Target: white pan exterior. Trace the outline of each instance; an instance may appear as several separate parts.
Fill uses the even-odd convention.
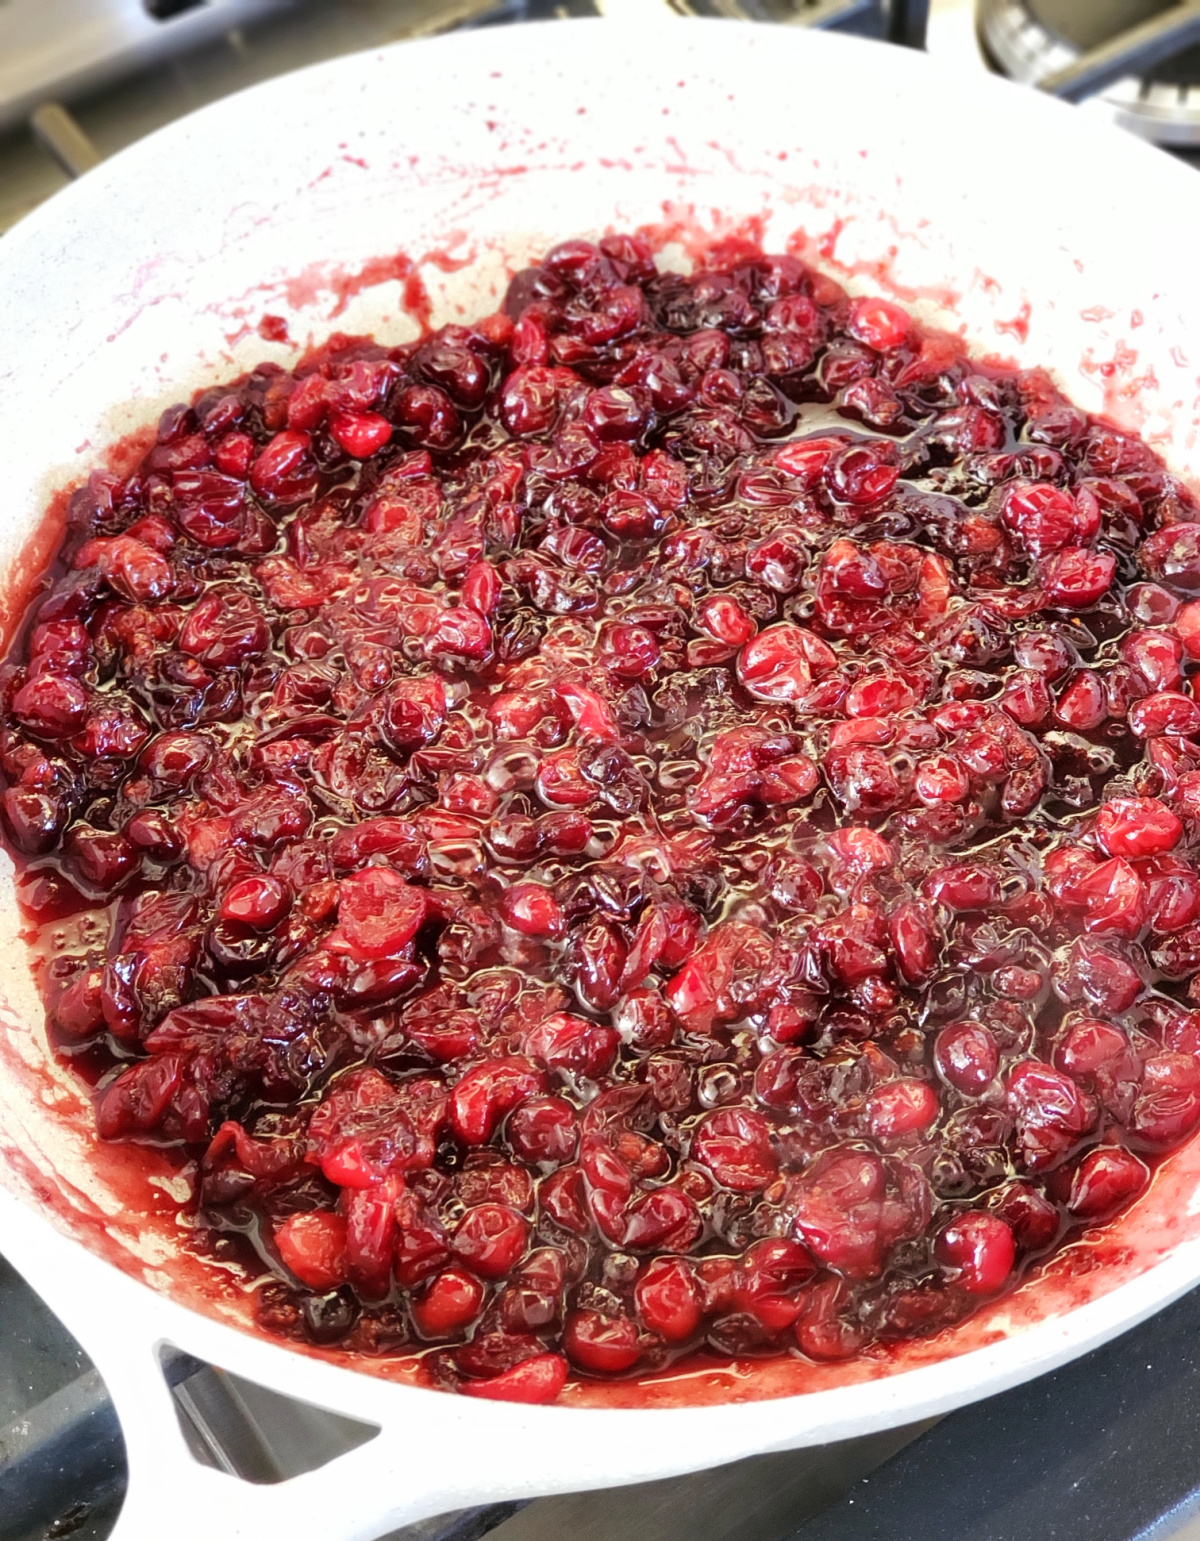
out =
[[[466,34],[345,59],[261,86],[152,135],[51,200],[0,242],[0,565],[11,572],[50,495],[99,464],[102,448],[198,387],[290,350],[253,334],[262,313],[284,314],[301,344],[339,329],[401,340],[416,333],[394,281],[338,288],[338,277],[398,251],[473,257],[469,269],[422,268],[438,323],[495,308],[511,266],[558,238],[661,222],[714,231],[761,216],[768,249],[800,230],[859,274],[852,287],[953,297],[953,312],[922,307],[983,351],[1050,366],[1076,401],[1141,429],[1179,472],[1199,471],[1197,377],[1200,367],[1200,183],[1194,171],[1063,106],[993,80],[949,78],[923,56],[826,35],[723,22],[683,21],[634,34],[611,22],[574,22]],[[132,1484],[117,1541],[366,1541],[408,1520],[469,1503],[653,1479],[765,1451],[825,1442],[947,1410],[1039,1374],[1122,1331],[1200,1281],[1200,1146],[1178,1152],[1105,1244],[1112,1265],[1075,1276],[1063,1267],[868,1381],[859,1369],[823,1372],[820,1389],[793,1396],[769,1366],[727,1384],[740,1401],[690,1408],[520,1407],[446,1396],[375,1378],[247,1335],[229,1303],[198,1311],[174,1277],[164,1229],[138,1236],[137,1209],[96,1163],[85,1109],[64,1072],[51,1067],[12,902],[11,865],[3,858],[0,895],[0,1247],[84,1343],[115,1396],[129,1446]],[[324,1469],[275,1488],[254,1488],[190,1461],[152,1356],[163,1341],[306,1400],[379,1423],[379,1437]],[[120,1270],[82,1244],[104,1230]]]

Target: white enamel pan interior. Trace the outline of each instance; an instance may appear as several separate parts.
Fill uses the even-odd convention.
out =
[[[0,242],[0,559],[13,582],[36,561],[26,550],[50,496],[101,463],[105,448],[193,390],[268,357],[289,362],[294,349],[255,334],[263,313],[283,316],[300,346],[340,329],[400,340],[416,334],[402,282],[414,263],[438,323],[495,308],[509,270],[557,238],[645,226],[681,261],[707,236],[760,232],[768,247],[799,249],[854,286],[909,298],[984,353],[1050,366],[1078,402],[1141,429],[1181,473],[1197,470],[1196,372],[1200,366],[1200,183],[1195,172],[1071,109],[989,79],[950,77],[922,56],[825,35],[722,22],[682,21],[636,32],[590,20],[466,34],[342,60],[258,87],[152,135],[51,200]],[[0,1246],[83,1342],[115,1396],[129,1447],[131,1486],[119,1540],[367,1541],[396,1524],[469,1503],[652,1479],[771,1450],[829,1441],[944,1411],[1043,1372],[1132,1325],[1200,1281],[1200,1145],[1177,1152],[1130,1215],[961,1328],[888,1357],[823,1370],[785,1359],[646,1387],[569,1388],[565,1405],[533,1409],[454,1397],[406,1385],[404,1365],[365,1372],[251,1336],[247,1297],[234,1280],[218,1287],[178,1260],[171,1169],[152,1154],[139,1164],[94,1145],[86,1099],[48,1056],[5,867],[0,876]],[[169,1343],[261,1383],[380,1425],[379,1437],[323,1469],[274,1488],[253,1488],[189,1460],[154,1356]]]

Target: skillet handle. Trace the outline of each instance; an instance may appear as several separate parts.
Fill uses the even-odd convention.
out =
[[[176,1541],[339,1541],[374,1541],[396,1523],[427,1514],[441,1506],[412,1492],[420,1484],[418,1460],[407,1454],[402,1479],[391,1472],[396,1442],[383,1434],[319,1469],[276,1484],[257,1485],[196,1462],[185,1444],[169,1389],[158,1362],[158,1343],[143,1339],[133,1347],[127,1342],[100,1367],[117,1410],[125,1439],[129,1473],[127,1496],[110,1541],[160,1541],[168,1534]],[[396,1498],[402,1496],[410,1513],[395,1520]]]
[[[374,1541],[399,1526],[470,1505],[527,1497],[541,1484],[515,1458],[522,1439],[521,1413],[541,1410],[506,1408],[483,1439],[476,1417],[485,1407],[463,1399],[420,1393],[409,1410],[375,1395],[369,1378],[352,1406],[340,1407],[341,1394],[329,1396],[330,1410],[378,1424],[379,1434],[321,1467],[279,1483],[258,1485],[197,1462],[186,1445],[159,1353],[174,1347],[169,1338],[172,1322],[159,1298],[59,1233],[0,1185],[0,1241],[4,1254],[87,1351],[112,1398],[124,1437],[129,1477],[126,1499],[109,1541],[268,1541]],[[271,1376],[254,1377],[269,1390]]]

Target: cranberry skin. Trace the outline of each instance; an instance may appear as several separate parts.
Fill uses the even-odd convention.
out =
[[[730,647],[740,647],[753,637],[757,629],[757,624],[735,599],[727,595],[713,594],[704,599],[696,608],[696,623],[710,635]]]
[[[1140,1194],[1149,1182],[1150,1172],[1146,1165],[1128,1150],[1112,1147],[1101,1147],[1088,1153],[1077,1166],[1071,1180],[1068,1208],[1074,1217],[1090,1223],[1096,1223],[1110,1219]]]
[[[342,879],[339,891],[339,928],[356,956],[366,959],[377,960],[396,956],[414,937],[426,917],[427,899],[424,891],[413,887],[388,868],[371,867]]]
[[[818,1260],[852,1279],[873,1278],[880,1272],[886,1237],[883,1231],[885,1188],[885,1172],[879,1157],[865,1151],[833,1149],[820,1156],[798,1181],[788,1200],[797,1234]]]
[[[577,1149],[579,1137],[578,1117],[574,1106],[563,1097],[533,1098],[516,1109],[509,1117],[506,1128],[508,1140],[516,1155],[526,1162],[556,1164],[573,1160]]]
[[[485,1279],[496,1279],[508,1275],[524,1255],[529,1241],[529,1223],[520,1213],[502,1204],[485,1203],[468,1210],[455,1230],[452,1243],[455,1252],[473,1272]]]
[[[454,1336],[476,1319],[482,1308],[486,1293],[485,1286],[472,1274],[463,1269],[450,1267],[435,1275],[410,1303],[410,1312],[419,1332],[426,1339],[441,1340]]]
[[[883,501],[894,489],[899,478],[896,447],[889,441],[877,441],[867,444],[856,444],[838,454],[827,468],[826,479],[833,496],[856,507],[869,507]]]
[[[770,1333],[782,1332],[795,1323],[802,1308],[797,1292],[816,1274],[817,1266],[809,1250],[798,1242],[783,1238],[772,1238],[756,1242],[747,1251],[736,1272],[733,1293],[733,1306],[753,1317]]]
[[[720,1183],[738,1193],[758,1192],[767,1186],[778,1171],[778,1157],[771,1143],[771,1126],[761,1115],[739,1108],[729,1108],[707,1115],[692,1134],[691,1157],[706,1166]]]
[[[516,883],[505,891],[501,901],[500,910],[505,923],[522,935],[538,938],[543,937],[552,938],[563,934],[564,919],[560,905],[551,890],[536,882]]]
[[[602,443],[635,441],[649,424],[649,411],[628,389],[611,386],[591,391],[584,402],[583,420]]]
[[[611,1317],[588,1309],[571,1312],[565,1322],[562,1340],[563,1349],[571,1363],[581,1370],[599,1374],[618,1374],[633,1367],[642,1356],[636,1324],[628,1317]]]
[[[329,426],[332,436],[346,453],[360,460],[368,459],[386,446],[392,436],[394,426],[380,414],[367,412],[361,413],[339,412],[331,416]]]
[[[250,467],[249,480],[256,494],[267,503],[289,504],[311,498],[317,490],[320,476],[310,455],[311,437],[305,432],[286,430],[276,434]]]
[[[1069,492],[1047,483],[1034,483],[1013,488],[1004,499],[1000,512],[1005,524],[1017,534],[1028,551],[1035,556],[1042,556],[1074,544],[1077,531],[1075,500]]]
[[[83,1042],[105,1027],[102,998],[103,969],[85,969],[63,991],[54,1005],[53,1014],[55,1025],[66,1038],[74,1042]]]
[[[64,847],[69,862],[73,870],[88,888],[104,893],[114,891],[139,868],[139,854],[124,835],[76,825],[68,833]]]
[[[555,1013],[526,1034],[524,1041],[525,1052],[534,1060],[552,1070],[564,1071],[598,1080],[612,1064],[620,1045],[620,1036],[614,1028],[566,1013]]]
[[[1157,855],[1174,849],[1183,835],[1183,825],[1176,815],[1157,798],[1118,797],[1112,799],[1099,811],[1096,821],[1096,837],[1109,855],[1134,858]]]
[[[1008,1073],[1005,1083],[1006,1101],[1016,1120],[1024,1166],[1031,1171],[1046,1170],[1058,1163],[1095,1124],[1097,1113],[1095,1102],[1067,1076],[1038,1060],[1031,1059],[1021,1063]]]
[[[828,645],[806,629],[790,624],[781,624],[765,630],[744,646],[737,662],[738,677],[747,690],[758,699],[770,702],[796,701],[807,694],[814,677],[826,673],[836,665],[836,656]]]
[[[1149,576],[1176,594],[1200,594],[1200,525],[1184,523],[1164,527],[1146,538],[1139,549],[1138,556],[1142,566]]]
[[[275,1229],[274,1242],[284,1266],[308,1288],[321,1292],[336,1289],[348,1279],[348,1268],[346,1254],[346,1221],[341,1215],[330,1211],[313,1211],[292,1215]]]
[[[1150,696],[1136,703],[1129,711],[1129,726],[1136,736],[1146,738],[1155,738],[1169,733],[1188,737],[1200,731],[1200,705],[1190,697],[1176,691],[1163,691]]]
[[[1008,1224],[1019,1247],[1026,1253],[1042,1252],[1056,1241],[1062,1228],[1062,1222],[1058,1209],[1037,1189],[1027,1183],[1013,1182],[991,1191],[987,1198],[988,1207]]]
[[[675,1258],[659,1258],[648,1263],[639,1275],[634,1294],[637,1311],[645,1327],[669,1343],[682,1343],[695,1336],[703,1319],[703,1296],[693,1267],[689,1262]]]
[[[64,798],[22,786],[6,788],[0,803],[8,831],[17,848],[28,855],[39,855],[53,848],[68,820],[70,810]]]
[[[270,876],[264,875],[245,878],[234,884],[226,891],[218,911],[221,919],[257,930],[269,931],[280,921],[290,906],[290,897],[282,882]]]
[[[499,405],[500,419],[509,433],[519,437],[545,433],[554,425],[559,409],[559,392],[564,382],[571,379],[569,371],[534,366],[519,367],[510,374],[502,386]]]
[[[1010,1278],[1015,1260],[1015,1245],[1012,1230],[999,1216],[982,1211],[973,1211],[962,1215],[941,1231],[935,1244],[935,1256],[944,1267],[954,1270],[956,1283],[973,1295],[990,1296],[999,1293]]]
[[[1129,1135],[1150,1150],[1166,1149],[1183,1139],[1200,1124],[1200,1064],[1192,1055],[1168,1052],[1149,1057],[1143,1068],[1141,1088],[1128,1123]]]
[[[72,736],[82,727],[89,707],[89,693],[77,680],[65,675],[44,673],[27,680],[13,696],[13,712],[21,724],[38,737],[54,740]]]
[[[909,338],[913,328],[912,318],[899,306],[878,297],[870,297],[854,301],[846,328],[852,337],[880,353],[892,352],[902,347]]]
[[[566,1359],[557,1354],[535,1355],[489,1379],[464,1382],[460,1389],[463,1394],[480,1399],[498,1400],[530,1405],[548,1404],[555,1401],[565,1386],[569,1373],[569,1365]]]
[[[1050,604],[1069,609],[1086,609],[1101,599],[1111,586],[1116,570],[1116,559],[1108,553],[1072,547],[1058,552],[1043,561],[1039,574],[1042,587]]]
[[[888,1143],[925,1131],[936,1121],[940,1111],[936,1093],[925,1083],[915,1079],[905,1079],[889,1083],[873,1092],[868,1100],[866,1113],[867,1127],[872,1136],[882,1142]]]
[[[414,385],[405,388],[395,397],[394,412],[398,424],[408,432],[413,442],[426,450],[447,450],[456,442],[462,432],[462,420],[450,397],[446,392],[435,386]]]
[[[488,1143],[503,1118],[521,1104],[546,1090],[545,1074],[527,1059],[516,1056],[485,1061],[462,1076],[453,1089],[450,1102],[451,1123],[458,1138],[467,1145],[482,1145]]]
[[[890,920],[889,931],[900,972],[908,983],[913,985],[923,983],[934,971],[939,953],[940,937],[932,914],[928,906],[916,901],[904,901],[897,907]]]
[[[993,1035],[986,1027],[970,1022],[959,1022],[946,1027],[939,1033],[935,1047],[935,1063],[940,1074],[949,1085],[964,1095],[974,1097],[980,1096],[995,1079],[999,1069],[999,1048]]]

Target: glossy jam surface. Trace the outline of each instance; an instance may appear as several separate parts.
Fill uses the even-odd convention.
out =
[[[1200,1125],[1200,701],[1200,506],[1142,443],[1073,408],[1043,375],[981,366],[885,300],[853,299],[794,259],[728,248],[691,276],[660,271],[637,238],[565,243],[512,281],[503,312],[399,348],[340,337],[289,374],[271,364],[166,413],[138,471],[96,476],[73,497],[66,541],[0,678],[1,800],[56,1043],[94,1087],[99,1137],[177,1148],[197,1250],[253,1278],[265,1331],[374,1356],[422,1354],[428,1383],[478,1396],[549,1402],[571,1377],[647,1376],[688,1356],[802,1355],[821,1363],[948,1327],[1144,1190],[1154,1161]]]

